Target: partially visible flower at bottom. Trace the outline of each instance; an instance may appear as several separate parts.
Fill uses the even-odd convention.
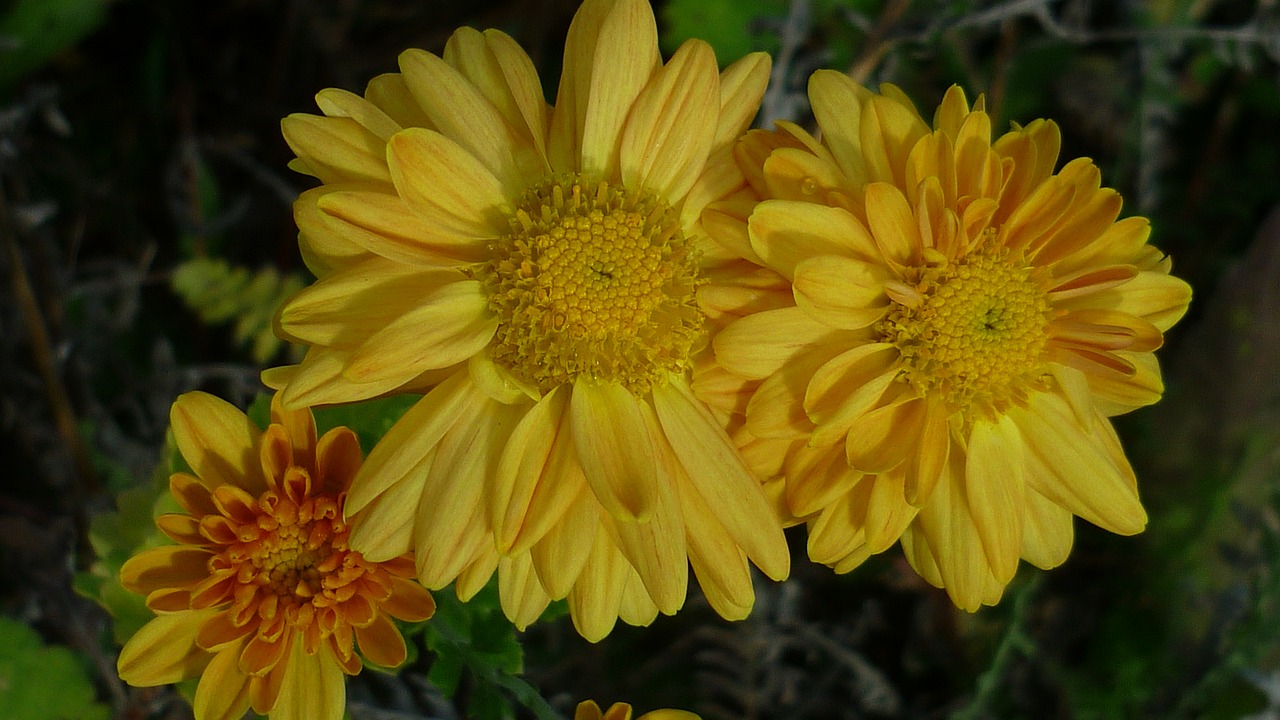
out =
[[[428,591],[413,581],[414,563],[410,554],[375,564],[347,546],[349,530],[342,516],[347,489],[362,459],[356,434],[341,426],[318,438],[311,410],[287,411],[273,398],[270,425],[263,431],[231,404],[202,392],[180,396],[170,411],[176,445],[194,473],[177,472],[170,477],[170,492],[186,512],[160,515],[155,522],[176,544],[141,551],[122,566],[121,582],[128,590],[145,595],[148,607],[159,614],[125,644],[117,664],[121,679],[134,686],[156,686],[200,676],[192,706],[197,720],[227,720],[242,717],[248,708],[276,719],[339,720],[345,712],[345,674],[354,675],[363,668],[355,646],[367,661],[390,668],[405,661],[407,648],[391,618],[417,623],[432,616],[436,604]]]
[[[602,713],[598,705],[592,699],[581,702],[577,707],[574,716],[574,720],[632,720],[632,706],[625,703],[615,703]],[[660,709],[645,713],[635,720],[700,720],[700,716],[684,710],[666,709]]]

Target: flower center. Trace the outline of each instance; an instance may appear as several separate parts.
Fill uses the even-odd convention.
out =
[[[617,186],[571,175],[551,178],[523,194],[511,219],[511,232],[494,243],[490,260],[478,273],[489,294],[489,308],[499,316],[499,328],[489,350],[493,359],[520,379],[545,393],[582,375],[623,385],[638,396],[646,393],[671,373],[683,372],[704,320],[695,299],[699,268],[693,245],[682,233],[678,213],[657,197],[633,194]]]
[[[941,393],[953,408],[960,409],[976,404],[997,405],[1016,397],[1022,385],[1041,379],[1050,307],[1041,284],[1033,276],[1033,270],[1003,250],[979,251],[953,264],[920,269],[920,281],[906,293],[896,293],[894,306],[879,328],[883,339],[897,346],[905,363],[904,377],[920,394]]]
[[[193,594],[192,607],[212,607],[230,600],[229,616],[234,626],[244,627],[256,621],[258,634],[272,640],[284,623],[318,638],[367,621],[373,604],[391,594],[388,573],[347,547],[349,529],[342,519],[340,496],[310,495],[310,479],[305,468],[289,467],[279,490],[268,489],[254,501],[202,521],[202,533],[223,545],[223,551],[210,562],[213,575],[209,585]]]

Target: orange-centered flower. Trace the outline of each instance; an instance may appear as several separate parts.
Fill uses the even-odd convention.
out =
[[[790,561],[780,524],[758,482],[722,425],[691,387],[696,359],[708,349],[705,315],[698,296],[713,249],[700,225],[701,208],[737,189],[732,146],[755,114],[769,73],[768,56],[753,54],[720,72],[711,47],[693,39],[662,62],[652,8],[646,0],[586,0],[572,20],[555,105],[548,105],[531,60],[509,36],[497,31],[457,30],[440,56],[414,49],[400,55],[400,72],[376,77],[362,96],[330,89],[317,96],[324,116],[292,115],[281,126],[298,159],[292,165],[323,182],[295,203],[302,255],[319,279],[280,309],[278,334],[310,347],[300,365],[267,371],[263,381],[282,389],[285,406],[359,401],[391,392],[425,393],[371,454],[352,485],[348,507],[352,546],[377,561],[415,550],[419,580],[433,590],[452,583],[464,599],[498,571],[504,611],[523,628],[553,599],[567,598],[572,619],[584,637],[600,639],[621,619],[639,625],[683,607],[691,565],[712,605],[727,618],[745,617],[753,602],[750,562],[775,579],[787,576]]]
[[[575,710],[574,720],[632,720],[633,709],[631,705],[626,703],[615,703],[602,713],[598,704],[591,700],[587,700],[580,703]],[[652,710],[640,716],[635,720],[700,720],[700,716],[684,710],[666,709]]]
[[[737,152],[751,189],[708,208],[703,223],[740,266],[700,292],[721,300],[715,359],[740,382],[716,405],[738,415],[740,443],[759,471],[783,478],[778,494],[783,512],[809,524],[809,557],[845,572],[899,541],[914,569],[968,610],[998,600],[1022,558],[1045,569],[1065,561],[1073,541],[1073,514],[1119,534],[1139,533],[1147,522],[1133,473],[1108,418],[1157,401],[1163,389],[1153,352],[1186,309],[1191,289],[1170,273],[1170,261],[1148,243],[1149,223],[1141,217],[1118,219],[1122,201],[1089,160],[1074,160],[1055,172],[1060,142],[1056,125],[1042,120],[995,139],[981,101],[972,109],[958,87],[948,92],[930,127],[901,92],[890,85],[873,94],[839,73],[821,70],[811,78],[810,94],[822,141],[791,125],[745,137]]]
[[[435,610],[430,593],[414,582],[411,556],[373,563],[348,546],[350,530],[342,515],[347,488],[362,459],[357,439],[348,428],[335,428],[318,439],[310,410],[286,411],[273,399],[271,425],[262,432],[232,405],[198,391],[179,397],[171,413],[175,441],[194,474],[176,473],[170,479],[171,494],[186,512],[159,516],[157,526],[179,544],[148,549],[131,558],[120,570],[124,587],[147,596],[147,605],[159,614],[124,646],[118,665],[123,680],[139,687],[164,684],[200,675],[194,703],[196,720],[239,719],[249,707],[272,718],[341,719],[345,705],[343,674],[357,674],[363,666],[356,645],[365,659],[385,667],[404,662],[407,646],[389,617],[415,622],[429,618]]]

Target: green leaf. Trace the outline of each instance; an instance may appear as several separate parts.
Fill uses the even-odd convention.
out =
[[[109,708],[95,701],[95,689],[80,658],[66,647],[45,645],[37,633],[26,625],[0,615],[0,705],[7,720],[107,720],[110,716]]]
[[[43,66],[54,56],[77,43],[100,25],[105,17],[105,0],[16,0],[0,18],[0,88],[4,88]]]
[[[661,38],[664,51],[671,53],[686,40],[700,37],[712,46],[720,63],[725,66],[753,51],[762,50],[771,51],[776,49],[778,42],[776,34],[761,27],[761,19],[785,17],[788,3],[784,0],[760,0],[756,2],[741,2],[737,0],[670,0],[663,9],[666,29]]]
[[[180,264],[174,269],[171,279],[171,287],[205,322],[214,325],[234,322],[231,338],[239,345],[249,349],[256,363],[266,365],[277,355],[285,343],[274,335],[273,320],[276,308],[305,286],[305,281],[296,274],[282,275],[274,268],[267,267],[255,272],[232,265],[224,260],[198,256]]]

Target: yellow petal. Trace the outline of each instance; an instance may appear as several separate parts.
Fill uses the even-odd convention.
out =
[[[505,197],[516,197],[524,190],[525,182],[521,167],[536,167],[537,161],[532,157],[534,150],[528,142],[523,142],[494,105],[468,78],[437,56],[419,49],[408,49],[399,56],[399,64],[408,88],[440,134],[455,142],[488,170],[501,186]],[[463,30],[462,34],[477,33],[473,30]]]
[[[206,486],[212,488],[222,485],[232,485],[243,489],[256,496],[266,488],[258,453],[260,429],[239,410],[229,403],[210,394],[196,391],[183,394],[173,404],[170,411],[170,419],[175,441],[180,453],[194,472]]]
[[[210,572],[208,564],[215,554],[206,548],[178,545],[167,545],[144,550],[128,559],[120,568],[120,583],[131,592],[145,595],[162,588],[175,588],[191,586],[207,578]]]
[[[803,446],[794,451],[787,461],[785,493],[790,512],[797,517],[804,517],[820,511],[848,492],[864,478],[863,474],[849,467],[844,454],[836,448],[818,448]]]
[[[202,720],[238,720],[249,709],[249,677],[238,670],[239,646],[231,646],[216,653],[202,674],[192,704],[194,714]]]
[[[1065,562],[1073,545],[1073,515],[1068,511],[1028,487],[1026,495],[1026,519],[1024,527],[1022,558],[1042,569],[1051,569]]]
[[[588,558],[581,573],[567,597],[572,622],[579,633],[590,642],[597,642],[609,634],[616,622],[626,581],[631,570],[629,565],[605,533],[597,533]]]
[[[510,538],[509,552],[522,552],[531,547],[556,526],[577,501],[592,504],[591,523],[595,522],[597,502],[584,474],[573,438],[571,414],[561,409],[554,442],[546,461],[541,478],[534,487],[520,523],[516,526],[504,525],[502,539],[494,538],[499,547],[504,547]],[[544,585],[550,592],[552,585],[544,577]],[[568,584],[562,587],[567,592]]]
[[[579,460],[587,480],[603,508],[612,516],[627,520],[646,521],[651,517],[658,500],[659,470],[653,441],[649,435],[637,399],[624,387],[615,383],[601,382],[584,376],[578,378],[573,385],[569,409],[572,432]]]
[[[546,174],[549,169],[546,162],[546,128],[549,111],[535,67],[528,56],[515,40],[499,30],[478,31],[466,27],[456,30],[445,46],[443,59],[469,80],[500,114],[519,140],[520,155],[516,158],[521,170],[529,176]]]
[[[329,117],[344,117],[353,119],[361,126],[385,142],[402,127],[378,107],[364,98],[345,90],[334,88],[329,88],[319,92],[316,97],[318,107]]]
[[[805,391],[804,406],[812,422],[817,426],[810,438],[810,446],[823,447],[843,441],[858,418],[877,406],[896,377],[900,357],[896,347],[886,343],[866,343],[857,345],[834,357],[815,371]]]
[[[396,190],[409,205],[431,221],[465,237],[486,238],[498,237],[509,229],[504,209],[510,196],[497,177],[468,150],[444,135],[427,129],[409,128],[393,136],[387,146],[387,161]]]
[[[918,140],[929,133],[929,129],[909,103],[882,94],[869,96],[864,102],[859,130],[862,154],[867,170],[867,181],[892,183],[902,188],[905,183],[905,171],[910,151]],[[872,202],[868,197],[867,204],[871,206]]]
[[[499,319],[488,309],[488,298],[478,280],[465,280],[445,285],[422,299],[420,305],[395,319],[376,332],[351,354],[343,375],[355,383],[395,381],[402,383],[427,370],[443,368],[465,361],[488,344],[497,328]]]
[[[579,74],[584,67],[589,67],[588,90],[581,127],[581,169],[585,174],[606,179],[617,176],[619,164],[619,147],[625,122],[642,90],[661,65],[658,52],[656,24],[651,7],[646,0],[616,0],[609,7],[590,50],[589,62],[584,57],[570,58],[570,46],[566,43],[566,69],[572,64]]]
[[[643,582],[633,569],[629,575],[625,584],[619,608],[619,619],[632,626],[646,627],[650,625],[656,617],[659,611],[658,607],[651,598]]]
[[[883,473],[898,467],[918,450],[928,404],[925,400],[909,395],[902,399],[876,408],[862,415],[857,422],[856,428],[849,431],[846,441],[846,454],[850,467],[868,474]]]
[[[287,383],[281,387],[283,406],[294,408],[359,401],[378,396],[401,387],[404,383],[395,378],[376,383],[354,384],[344,378],[342,374],[351,352],[347,350],[333,350],[321,347],[312,347],[307,352],[302,363],[285,378]],[[279,379],[264,372],[264,383]]]
[[[398,420],[370,452],[353,481],[346,500],[345,511],[349,518],[394,484],[413,476],[424,458],[436,448],[444,434],[456,424],[465,409],[480,401],[482,397],[468,379],[465,373],[457,373],[435,388],[421,399]]]
[[[697,490],[693,488],[687,476],[682,474],[675,485],[682,515],[685,519],[687,550],[690,563],[706,598],[716,612],[729,621],[743,619],[749,614],[755,600],[747,557]]]
[[[973,613],[982,605],[987,585],[994,581],[981,540],[973,519],[971,507],[963,482],[964,458],[953,452],[947,471],[938,483],[929,501],[921,507],[917,522],[934,552],[941,583],[957,606]]]
[[[126,683],[138,687],[149,687],[173,683],[199,675],[213,656],[196,645],[195,637],[203,623],[214,614],[224,611],[211,609],[159,615],[143,626],[122,648],[117,665],[118,674]]]
[[[719,120],[713,146],[713,152],[729,147],[745,132],[757,114],[767,85],[771,69],[771,58],[767,53],[755,52],[746,55],[728,66],[719,76],[720,105]]]
[[[715,508],[722,523],[755,564],[771,578],[781,580],[789,574],[789,554],[779,521],[772,511],[759,484],[720,425],[701,402],[696,399],[683,380],[673,377],[667,384],[653,391],[654,405],[659,421],[675,455],[691,480],[691,484],[711,507]]]
[[[349,544],[371,562],[381,562],[403,555],[413,549],[413,527],[418,505],[421,500],[426,476],[435,457],[434,449],[422,457],[419,464],[413,467],[409,476],[393,483],[356,512],[351,512],[347,507],[347,514],[352,528]]]
[[[617,522],[606,518],[606,523],[612,525],[619,547],[642,581],[649,597],[664,614],[673,614],[684,604],[687,588],[688,569],[685,539],[685,524],[671,486],[676,469],[676,462],[665,442],[661,438],[662,430],[651,408],[641,407],[650,437],[655,438],[655,458],[660,465],[660,479],[656,486],[657,494],[652,516],[645,522]]]
[[[500,602],[505,615],[522,632],[539,617],[550,603],[550,598],[540,584],[528,552],[515,556],[502,558],[498,565]]]
[[[438,589],[453,581],[484,546],[492,547],[492,536],[481,500],[487,476],[493,469],[519,412],[485,399],[465,409],[454,425],[441,439],[435,460],[427,476],[415,521],[416,563],[419,581],[430,590]]]
[[[691,40],[684,43],[637,97],[621,137],[620,167],[623,184],[632,191],[649,191],[673,204],[684,198],[702,171],[716,134],[719,106],[718,70],[713,50],[703,41]]]
[[[334,185],[325,185],[304,191],[293,203],[294,220],[299,230],[299,250],[305,265],[316,276],[322,278],[338,270],[371,257],[370,253],[343,232],[344,228],[320,211],[318,204],[320,198],[335,191],[352,189],[367,190],[376,186],[360,183],[339,183]]]
[[[371,79],[366,87],[364,97],[384,112],[403,128],[414,127],[434,128],[428,117],[413,97],[401,73],[384,73]]]
[[[272,720],[341,720],[345,710],[345,679],[341,668],[331,653],[321,650],[313,654],[302,652],[300,647],[290,653],[277,702],[271,713]]]
[[[588,0],[579,7],[572,20],[565,42],[561,76],[549,131],[548,152],[553,168],[561,172],[581,171],[581,146],[582,132],[589,99],[595,51],[601,27],[614,4],[612,0]],[[661,59],[655,57],[651,65],[656,68]]]
[[[890,305],[884,290],[884,282],[889,278],[880,268],[853,258],[833,255],[808,258],[796,264],[794,274],[794,291],[796,304],[803,309],[813,318],[834,328],[854,330],[868,327],[883,318]]]
[[[1146,320],[1162,332],[1168,330],[1185,314],[1192,296],[1191,287],[1183,280],[1163,273],[1151,272],[1141,272],[1129,282],[1091,294],[1059,303],[1063,307],[1071,309],[1079,307],[1101,307],[1127,313]]]
[[[543,537],[530,550],[531,557],[543,587],[553,599],[560,599],[568,594],[581,573],[594,546],[595,536],[600,530],[601,519],[599,505],[584,479],[579,494],[569,502],[560,520],[548,529]]]
[[[1131,481],[1132,471],[1126,462],[1121,466],[1106,445],[1106,439],[1078,421],[1065,399],[1055,393],[1035,393],[1029,398],[1026,409],[1016,408],[1009,413],[1016,422],[1028,449],[1028,486],[1074,514],[1111,532],[1128,535],[1143,531],[1147,517]]]
[[[919,234],[919,227],[906,198],[899,189],[886,183],[873,183],[866,188],[868,225],[875,242],[885,260],[895,266],[904,267],[916,263],[924,246]]]
[[[809,78],[808,91],[814,113],[825,143],[831,150],[844,175],[854,184],[864,184],[868,177],[862,150],[861,130],[863,101],[871,97],[872,93],[844,74],[833,70],[817,70]]]
[[[555,443],[565,444],[569,439],[560,436],[567,404],[567,390],[558,386],[530,408],[520,419],[502,452],[488,490],[490,518],[494,530],[497,549],[501,552],[509,551],[526,520],[531,500],[539,482],[556,483],[562,482],[561,478],[549,473],[549,460]],[[530,538],[526,541],[531,545],[538,538]]]
[[[391,577],[391,595],[380,606],[380,610],[398,620],[411,623],[422,622],[433,617],[436,608],[436,604],[430,592],[414,581],[401,577]]]
[[[964,480],[966,493],[975,527],[978,532],[992,572],[997,582],[1006,583],[1013,578],[1021,554],[1025,511],[1025,446],[1014,421],[1006,415],[993,422],[977,421],[969,438]]]
[[[766,200],[758,205],[750,217],[748,225],[753,249],[770,267],[789,279],[794,277],[796,265],[806,258],[825,255],[840,255],[871,262],[880,256],[877,247],[868,230],[846,210],[803,202],[780,200]]]
[[[717,361],[730,372],[752,379],[762,379],[778,371],[805,351],[841,337],[841,333],[810,318],[805,311],[797,307],[791,307],[755,313],[735,321],[715,336],[714,345]]]
[[[388,170],[386,156],[386,141],[363,127],[354,119],[343,117],[330,118],[295,112],[281,121],[282,133],[287,143],[312,172],[325,184],[353,181],[368,182],[387,185],[393,180]]]
[[[328,220],[328,228],[363,249],[394,261],[411,265],[435,267],[477,262],[484,259],[489,239],[467,235],[449,227],[451,218],[432,205],[412,207],[398,195],[382,192],[346,190],[328,193],[318,198],[317,205]]]
[[[292,342],[351,350],[358,347],[374,333],[415,308],[427,297],[445,286],[463,279],[459,271],[413,267],[380,258],[372,258],[364,262],[328,276],[297,293],[280,309],[277,325],[279,334]]]

